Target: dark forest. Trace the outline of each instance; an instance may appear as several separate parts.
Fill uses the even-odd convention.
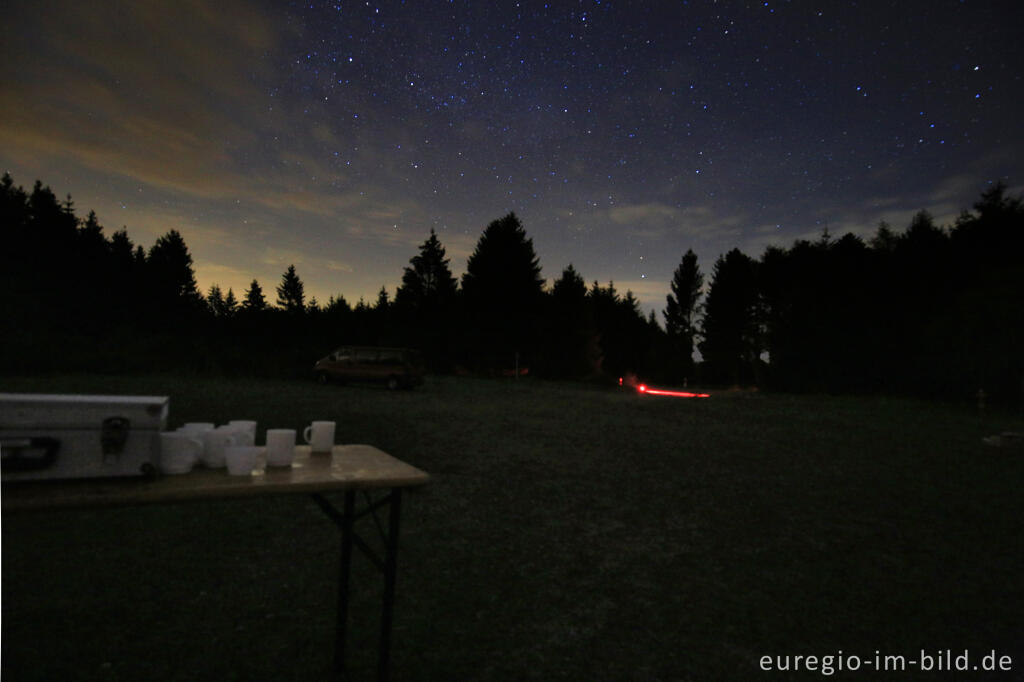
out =
[[[300,274],[293,265],[266,288],[254,279],[246,291],[198,290],[191,253],[180,233],[171,229],[148,249],[133,243],[125,228],[107,236],[94,213],[78,218],[71,196],[62,201],[39,181],[27,192],[5,174],[0,189],[3,337],[2,372],[13,374],[77,371],[128,372],[185,371],[226,375],[309,377],[313,361],[342,343],[418,347],[434,372],[508,373],[516,366],[536,377],[609,381],[628,373],[653,381],[807,392],[898,394],[957,400],[974,399],[981,390],[993,403],[1020,404],[1024,398],[1024,202],[995,183],[950,226],[940,226],[923,210],[901,231],[882,223],[867,241],[851,233],[767,249],[757,260],[735,249],[719,257],[706,275],[691,250],[681,256],[661,318],[644,316],[634,295],[597,282],[589,283],[569,264],[548,288],[531,240],[515,213],[496,219],[484,228],[460,282],[452,274],[443,244],[434,231],[411,257],[393,299],[383,287],[376,301],[351,304],[339,294],[324,302],[306,298]]]

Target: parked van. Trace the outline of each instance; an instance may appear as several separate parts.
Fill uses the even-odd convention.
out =
[[[349,346],[339,348],[327,356],[317,361],[314,366],[314,376],[319,383],[358,381],[369,381],[384,382],[389,389],[410,388],[423,383],[423,365],[419,352],[411,349],[358,346]]]

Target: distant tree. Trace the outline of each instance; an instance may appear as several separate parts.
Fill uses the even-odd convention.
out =
[[[320,307],[318,313],[312,318],[318,343],[325,348],[335,346],[341,343],[354,342],[351,323],[352,313],[351,309],[344,297],[340,295],[330,295],[327,302]]]
[[[541,268],[532,244],[516,214],[510,213],[486,226],[467,264],[467,269],[462,281],[469,331],[472,336],[471,347],[477,361],[490,366],[512,366],[515,352],[527,363],[537,341],[537,328],[544,283],[540,275]]]
[[[79,221],[68,207],[67,200],[62,206],[51,189],[37,180],[28,199],[27,207],[32,236],[41,243],[47,245],[49,251],[63,252],[73,247]]]
[[[213,284],[210,289],[206,298],[208,307],[211,313],[217,317],[223,317],[225,314],[225,306],[222,292],[218,284]]]
[[[9,173],[5,172],[0,183],[0,236],[3,240],[4,249],[0,249],[0,259],[23,260],[23,254],[18,253],[18,248],[22,245],[25,235],[28,218],[28,196],[23,188],[14,185],[13,179]],[[9,268],[5,268],[4,272],[10,273]]]
[[[298,314],[303,313],[305,309],[304,286],[297,273],[294,265],[290,265],[282,277],[282,282],[277,288],[277,305],[286,312]]]
[[[246,291],[244,300],[241,305],[243,310],[256,312],[266,310],[267,304],[261,287],[256,279],[253,279],[248,290]]]
[[[704,360],[707,373],[712,380],[737,384],[744,384],[754,381],[760,350],[760,337],[756,262],[737,249],[733,249],[716,261],[706,302],[702,328],[702,340],[699,345]]]
[[[442,306],[449,305],[455,296],[457,283],[451,272],[445,250],[432,228],[429,237],[420,247],[419,253],[410,260],[410,265],[404,269],[402,283],[396,293],[395,302],[400,308],[423,310],[432,310]]]
[[[671,292],[666,298],[667,305],[663,313],[671,352],[674,357],[673,366],[677,366],[683,377],[692,377],[694,368],[693,359],[694,344],[697,331],[697,319],[700,312],[699,300],[701,295],[704,279],[698,265],[696,254],[689,248],[674,273],[670,286]]]
[[[619,304],[617,325],[620,331],[623,346],[621,351],[622,371],[631,371],[639,375],[649,376],[657,369],[650,364],[650,355],[654,347],[655,337],[660,330],[655,321],[653,328],[644,316],[639,301],[632,291],[628,290]]]
[[[571,262],[563,271],[559,279],[554,282],[552,290],[552,297],[563,304],[559,307],[565,310],[573,310],[579,313],[585,300],[587,293],[586,285],[581,275],[575,269]]]
[[[207,295],[207,306],[214,317],[224,318],[229,317],[234,314],[238,306],[238,303],[230,287],[226,296],[218,284],[213,284],[210,289]]]
[[[975,210],[978,211],[980,220],[996,221],[1007,220],[1014,222],[1018,221],[1024,212],[1024,199],[1020,196],[1012,197],[1007,195],[1007,184],[1000,179],[992,185],[989,189],[983,192],[980,199],[974,205]]]
[[[600,351],[599,368],[608,377],[617,377],[627,373],[639,373],[648,369],[645,365],[650,345],[650,329],[639,307],[639,303],[631,291],[627,291],[625,296],[619,295],[613,282],[609,282],[607,287],[602,287],[595,281],[587,296]]]
[[[549,298],[547,309],[547,322],[545,326],[544,357],[540,370],[544,375],[558,378],[583,376],[595,373],[600,366],[600,350],[587,295],[587,286],[581,276],[570,263],[554,283]]]
[[[419,253],[410,259],[410,265],[405,268],[401,284],[396,293],[394,303],[403,342],[421,349],[425,353],[426,359],[436,369],[447,369],[452,361],[451,347],[457,290],[457,283],[451,272],[445,250],[435,232],[431,230],[428,238],[420,247]]]
[[[378,310],[385,311],[389,309],[391,304],[389,295],[386,289],[383,285],[378,293],[377,300],[374,307]]]
[[[958,381],[946,383],[955,385],[959,396],[982,389],[993,399],[1024,406],[1024,316],[1024,266],[1021,261],[1024,250],[1024,198],[1008,196],[1005,184],[997,182],[983,192],[973,207],[975,212],[962,214],[952,232],[951,239],[956,286],[951,293],[951,300],[932,335],[948,339],[951,362],[944,363],[944,368],[956,367],[959,371]]]
[[[351,312],[351,308],[343,295],[339,294],[336,296],[332,295],[324,308],[324,312],[330,314],[339,314],[343,315]]]
[[[168,306],[179,311],[188,310],[199,310],[202,306],[202,297],[198,290],[193,267],[193,259],[181,234],[177,230],[172,230],[158,239],[150,250],[145,262],[151,288],[151,293],[158,306]]]
[[[112,261],[111,246],[104,234],[95,212],[89,211],[86,221],[77,221],[73,213],[73,203],[69,194],[64,203],[64,211],[79,224],[74,245],[74,255],[68,274],[73,281],[73,294],[76,300],[75,309],[71,312],[77,328],[88,326],[106,326],[114,323],[118,309],[113,300],[119,288],[116,281],[117,271]]]
[[[883,220],[879,224],[875,233],[870,242],[871,248],[879,252],[890,253],[895,249],[899,238],[898,237],[887,222]]]
[[[103,234],[103,230],[94,211],[90,211],[85,221],[81,224],[78,234],[78,242],[85,258],[101,258],[108,248],[108,244],[107,240]]]
[[[25,229],[16,234],[9,247],[20,262],[15,264],[15,271],[23,270],[22,286],[35,291],[35,312],[59,326],[74,326],[80,304],[76,298],[82,285],[78,241],[78,220],[66,201],[62,206],[51,189],[37,180],[27,199]]]
[[[231,288],[229,288],[224,300],[225,314],[230,316],[236,312],[238,308],[238,302]]]
[[[113,318],[125,322],[131,319],[141,303],[140,288],[143,269],[135,260],[134,246],[125,228],[113,233],[109,241],[109,264],[112,287],[109,304],[113,309]]]
[[[395,303],[401,307],[428,308],[443,302],[448,302],[455,298],[456,290],[456,281],[449,266],[449,260],[444,255],[444,249],[432,228],[429,236],[420,247],[420,253],[413,257],[401,276],[401,285],[395,295]]]
[[[126,228],[115,232],[111,235],[109,248],[112,256],[115,267],[126,274],[132,270],[133,263],[134,259],[133,254],[134,246],[127,233]]]

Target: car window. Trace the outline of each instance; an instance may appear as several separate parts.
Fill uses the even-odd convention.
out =
[[[356,362],[363,363],[376,363],[378,354],[376,350],[366,349],[361,349],[354,352],[354,358]]]
[[[349,351],[337,351],[333,357],[334,361],[339,362],[348,362],[351,358]]]
[[[400,351],[390,350],[384,350],[380,352],[379,361],[383,364],[399,364],[402,360],[402,355]]]

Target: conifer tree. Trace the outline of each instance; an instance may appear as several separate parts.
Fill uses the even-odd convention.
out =
[[[253,279],[248,290],[245,292],[245,298],[241,306],[243,310],[255,312],[267,309],[267,303],[261,287],[256,279]]]
[[[689,248],[674,273],[670,286],[671,292],[666,298],[667,305],[663,313],[671,351],[676,356],[680,371],[684,377],[693,377],[693,354],[695,339],[697,332],[697,318],[700,312],[699,301],[704,280],[699,268],[696,254]]]
[[[410,260],[410,265],[405,268],[401,285],[396,293],[395,300],[396,305],[405,310],[414,310],[428,315],[435,312],[437,308],[449,304],[454,299],[456,292],[456,281],[449,268],[449,261],[445,255],[445,250],[432,228],[428,239],[421,245],[419,253]]]
[[[202,297],[198,289],[193,267],[193,259],[181,234],[175,230],[171,230],[157,240],[146,258],[146,267],[152,294],[156,300],[158,306],[166,305],[172,308],[196,310],[202,306]]]
[[[224,302],[225,314],[230,315],[234,314],[238,307],[238,302],[231,288],[230,287],[227,294],[225,297]]]
[[[301,313],[305,311],[304,286],[297,273],[294,265],[290,265],[282,277],[282,282],[277,288],[277,306],[290,313]]]
[[[757,263],[736,248],[716,260],[706,304],[702,327],[702,341],[698,344],[712,380],[737,384],[753,381],[760,350],[760,342],[756,272]]]
[[[467,261],[467,270],[461,282],[467,311],[476,338],[470,341],[477,351],[477,361],[488,365],[510,367],[517,352],[526,362],[537,341],[537,326],[544,284],[540,274],[541,268],[532,243],[517,216],[510,214],[489,224],[481,236],[473,253]]]

